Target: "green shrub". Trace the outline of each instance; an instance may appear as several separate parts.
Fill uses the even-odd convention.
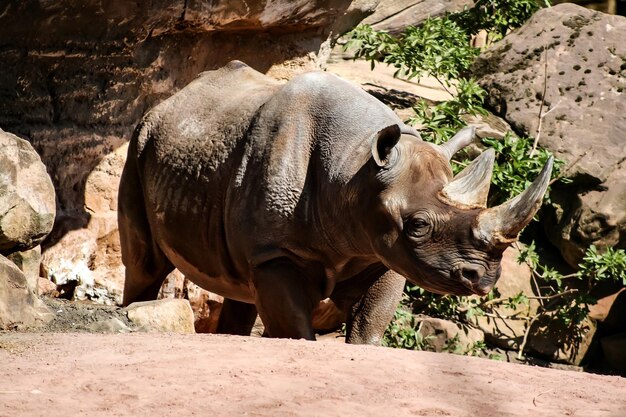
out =
[[[424,350],[428,345],[428,338],[422,337],[418,330],[418,323],[415,316],[405,308],[399,307],[396,311],[393,319],[391,323],[388,327],[383,337],[382,345],[388,347],[401,348],[413,350]]]

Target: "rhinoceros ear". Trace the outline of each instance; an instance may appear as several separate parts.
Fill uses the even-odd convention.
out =
[[[372,156],[377,165],[381,167],[387,165],[389,162],[393,149],[400,139],[401,133],[401,128],[397,125],[391,125],[381,130],[374,135],[371,141],[371,150]]]

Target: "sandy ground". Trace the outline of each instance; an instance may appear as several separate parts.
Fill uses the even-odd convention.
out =
[[[211,416],[562,416],[626,416],[626,379],[622,378],[533,367],[468,357],[333,343],[211,335],[45,333],[0,333],[0,416],[14,417],[25,416]]]

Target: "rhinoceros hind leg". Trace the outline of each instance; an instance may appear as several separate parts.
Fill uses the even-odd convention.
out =
[[[122,259],[125,266],[125,278],[123,302],[125,306],[137,301],[147,301],[156,299],[160,288],[168,274],[174,270],[174,266],[166,257],[156,243],[151,240],[149,229],[142,227],[141,221],[133,222],[121,212],[119,220],[122,255]]]
[[[157,298],[160,288],[168,274],[174,270],[174,267],[164,255],[160,254],[149,253],[145,255],[147,259],[143,262],[139,262],[135,264],[126,265],[123,301],[123,305],[126,306],[134,302],[155,300]]]
[[[225,298],[221,309],[217,327],[217,333],[247,336],[250,335],[257,316],[257,310],[255,305],[241,302],[226,298]]]
[[[279,258],[265,263],[255,268],[252,277],[256,292],[256,306],[265,327],[266,335],[275,338],[287,338],[315,340],[315,335],[311,323],[313,307],[317,305],[321,299],[323,285],[313,268],[302,269],[298,267],[287,258]]]
[[[132,160],[134,145],[132,141],[129,150],[129,159],[124,168],[120,182],[120,187],[118,203],[118,220],[122,258],[125,268],[125,280],[123,300],[123,304],[127,305],[133,302],[152,300],[156,299],[160,287],[167,276],[174,268],[153,239],[145,210],[143,194],[136,167]]]

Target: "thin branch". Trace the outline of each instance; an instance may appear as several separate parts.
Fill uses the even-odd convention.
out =
[[[515,313],[511,315],[503,315],[497,312],[497,310],[494,310],[495,313],[491,313],[485,312],[482,314],[487,317],[500,319],[505,320],[514,320],[527,321],[533,319],[530,317],[519,317],[518,314],[521,314],[521,311]]]
[[[454,95],[446,86],[438,77],[433,75],[433,77],[443,88],[447,93],[454,97]]]
[[[515,331],[509,324],[505,319],[505,317],[496,310],[494,310],[494,312],[499,318],[503,320],[503,324],[507,327],[512,334],[515,334]],[[511,319],[513,320],[517,319],[516,318],[512,316]]]
[[[465,167],[470,164],[468,163],[466,163],[455,160],[453,160],[451,161],[461,166]]]
[[[585,152],[582,154],[575,160],[570,164],[553,179],[550,181],[549,185],[551,185],[555,182],[562,178],[562,177],[566,175],[566,173],[570,171],[581,159],[587,155],[587,152]]]
[[[508,297],[498,297],[500,298],[495,298],[491,300],[488,300],[478,305],[481,307],[485,307],[488,306],[492,304],[500,303],[501,302],[506,301],[510,298]]]
[[[533,157],[536,150],[541,132],[543,118],[542,116],[545,99],[547,88],[547,55],[548,49],[547,44],[544,47],[544,62],[543,91],[539,110],[537,131],[535,137],[531,151],[529,155],[531,157]]]
[[[531,271],[531,277],[536,290],[537,294],[541,297],[542,295],[540,288],[536,279],[537,277],[541,278],[541,277],[537,272],[535,268],[527,258],[524,262],[527,265]],[[520,253],[522,248],[520,247],[519,242],[515,242],[514,245],[516,249],[517,249]],[[540,297],[539,301],[541,306],[543,307],[543,302]]]
[[[523,340],[519,348],[518,353],[518,360],[522,360],[523,356],[523,352],[528,340],[528,337],[532,326],[540,316],[540,314],[537,314],[532,318],[528,324],[528,325],[524,334]]]
[[[555,104],[555,105],[550,107],[550,109],[541,116],[541,118],[545,118],[548,114],[555,110],[560,104],[562,101],[562,99]]]
[[[528,299],[545,300],[553,299],[559,297],[569,294],[576,293],[580,290],[577,289],[569,289],[560,293],[554,294],[547,296],[527,296]]]
[[[369,82],[366,82],[362,85],[370,86],[374,87],[379,88],[385,91],[389,91],[389,89],[388,88],[378,84]]]
[[[541,289],[537,281],[537,277],[539,276],[540,277],[536,270],[532,269],[532,273],[531,276],[533,283],[535,287],[536,292],[540,297],[542,296]],[[542,307],[544,306],[543,300],[539,298],[539,302]]]
[[[579,277],[578,273],[573,273],[565,275],[564,275],[559,278],[561,279],[568,279],[572,278]]]

